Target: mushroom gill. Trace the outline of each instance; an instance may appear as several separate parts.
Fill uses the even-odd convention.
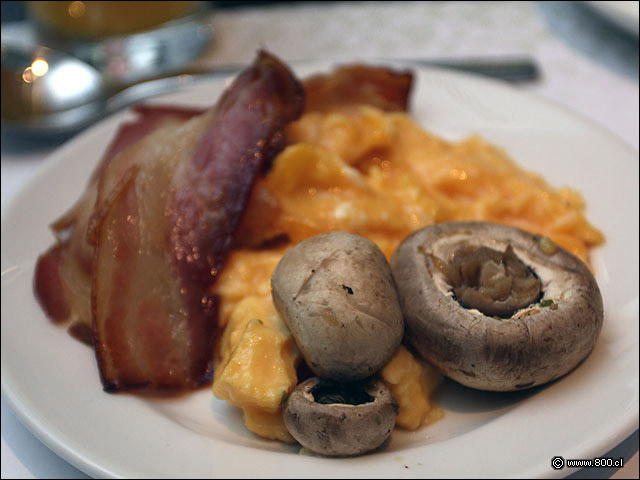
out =
[[[288,430],[299,443],[309,450],[323,455],[336,456],[344,456],[359,455],[378,448],[391,434],[399,411],[398,406],[390,390],[382,381],[371,378],[348,385],[323,379],[313,377],[298,385],[285,403],[283,411],[283,419]]]
[[[463,245],[454,252],[449,262],[432,255],[433,263],[441,272],[451,286],[457,300],[463,307],[476,309],[486,315],[509,318],[518,310],[537,302],[541,295],[541,283],[536,274],[518,258],[510,244],[503,252],[482,246]]]

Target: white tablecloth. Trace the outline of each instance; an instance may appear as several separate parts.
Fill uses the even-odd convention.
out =
[[[213,18],[215,43],[201,63],[213,66],[244,63],[251,61],[257,48],[266,47],[287,61],[312,59],[389,58],[407,59],[424,58],[463,58],[484,56],[527,55],[537,59],[543,75],[540,81],[519,87],[545,97],[587,117],[637,149],[639,116],[638,71],[638,39],[632,35],[622,33],[579,3],[552,2],[545,4],[510,2],[360,2],[354,3],[321,3],[285,4],[218,11]],[[83,474],[50,451],[21,425],[3,400],[2,405],[2,478],[86,478]],[[30,150],[19,148],[3,137],[1,168],[1,199],[3,208],[38,168],[55,146],[42,145]],[[615,456],[633,457],[621,471],[592,470],[579,473],[584,478],[638,478],[638,434],[637,430],[635,435],[616,448]]]

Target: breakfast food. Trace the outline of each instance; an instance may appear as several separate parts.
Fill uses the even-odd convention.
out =
[[[288,251],[280,261],[272,276],[272,296],[277,311],[287,324],[308,366],[317,376],[340,382],[353,382],[371,376],[387,363],[400,344],[404,330],[404,323],[390,269],[385,257],[375,244],[362,237],[343,232],[331,232],[304,240]]]
[[[413,74],[407,71],[399,71],[365,65],[354,64],[342,66],[327,74],[316,74],[305,81],[306,100],[305,107],[305,112],[329,112],[355,105],[368,105],[384,111],[408,111],[410,95],[413,81]]]
[[[311,451],[325,455],[336,456],[358,455],[377,448],[391,435],[398,412],[398,407],[389,389],[383,382],[374,380],[365,383],[345,385],[330,382],[314,377],[298,385],[287,401],[284,411],[284,420],[287,428],[298,442]]]
[[[403,213],[401,219],[382,219],[375,216],[376,209],[390,206],[397,212],[398,200],[380,190],[367,188],[369,163],[354,168],[344,161],[353,162],[391,145],[384,111],[393,112],[406,107],[412,76],[404,72],[394,72],[376,67],[352,66],[339,69],[331,75],[321,75],[305,82],[307,98],[319,95],[326,97],[324,104],[316,97],[299,121],[289,124],[287,131],[287,147],[275,160],[269,171],[256,182],[227,263],[211,292],[220,298],[220,337],[216,351],[213,391],[215,396],[241,408],[246,426],[259,436],[295,443],[285,425],[282,416],[283,401],[308,374],[306,365],[283,319],[277,312],[272,299],[270,279],[279,261],[292,246],[312,236],[340,229],[358,234],[387,247],[386,256],[390,255],[389,246],[395,247],[411,229],[410,217]],[[400,407],[396,425],[403,428],[416,429],[441,417],[441,412],[430,399],[442,377],[433,367],[417,359],[401,345],[379,375],[389,386]],[[363,81],[364,71],[369,71],[367,88],[359,91],[355,99],[347,96],[344,92],[359,90],[354,86]],[[359,210],[348,205],[339,206],[340,196],[357,200]],[[359,228],[350,221],[354,216],[362,220],[362,228],[371,225],[373,229]],[[296,212],[289,210],[299,204],[301,209]],[[380,235],[372,235],[379,225]]]
[[[70,324],[69,331],[74,337],[92,346],[94,339],[92,322],[91,299],[91,287],[95,247],[89,236],[90,227],[92,223],[102,173],[114,158],[153,131],[159,128],[174,128],[204,111],[175,107],[158,107],[138,106],[133,109],[138,116],[135,120],[122,125],[102,157],[81,197],[70,210],[52,224],[51,228],[56,238],[56,243],[46,252],[39,257],[34,274],[34,289],[36,297],[48,317],[53,321],[62,325]]]
[[[281,420],[280,399],[290,393],[304,376],[294,376],[301,357],[285,324],[273,305],[269,280],[280,259],[293,246],[310,237],[337,230],[353,233],[371,240],[389,258],[406,237],[419,229],[445,221],[479,220],[515,226],[550,238],[587,262],[589,250],[603,241],[603,235],[584,218],[584,202],[575,191],[551,188],[540,176],[522,170],[500,150],[476,136],[455,144],[447,142],[427,132],[402,110],[383,110],[360,98],[354,104],[342,95],[342,102],[326,110],[305,110],[301,118],[287,126],[287,147],[275,158],[270,170],[256,182],[227,264],[212,290],[220,297],[220,326],[223,333],[218,344],[213,391],[215,395],[243,409],[245,422],[252,431],[268,438],[283,438],[288,431]],[[402,345],[378,375],[392,390],[400,409],[396,425],[401,428],[416,429],[440,417],[442,413],[434,404],[432,396],[442,376],[432,367]],[[276,366],[272,382],[262,368],[250,367],[246,362],[249,344],[256,339],[254,329],[247,326],[256,317],[265,323],[260,327],[279,339],[268,348]],[[275,420],[268,424],[252,421],[258,411]]]
[[[208,288],[223,266],[235,228],[243,211],[255,177],[265,163],[276,153],[284,125],[301,114],[303,98],[302,87],[286,66],[263,51],[252,67],[238,76],[212,109],[176,128],[156,130],[116,157],[103,172],[94,217],[98,217],[92,232],[96,247],[93,269],[93,311],[97,358],[105,389],[119,389],[143,385],[153,388],[194,387],[211,379],[212,352],[215,339],[217,311],[215,301],[208,293]]]
[[[289,250],[278,263],[271,280],[273,301],[279,314],[285,321],[309,368],[318,376],[299,384],[284,405],[284,422],[287,429],[297,441],[310,450],[325,455],[357,455],[376,448],[391,434],[399,408],[388,387],[378,381],[369,381],[364,385],[356,383],[377,373],[393,356],[401,342],[404,330],[404,322],[390,268],[385,257],[376,245],[364,238],[344,232],[330,232],[304,240]]]
[[[207,111],[169,107],[137,107],[138,119],[122,128],[107,151],[78,204],[52,226],[59,241],[39,259],[34,278],[36,294],[47,314],[95,347],[104,387],[106,391],[191,390],[213,379],[213,395],[242,409],[246,427],[259,436],[290,443],[306,443],[294,419],[302,382],[315,373],[350,381],[374,373],[375,392],[391,391],[382,425],[393,420],[399,428],[417,429],[443,416],[433,401],[433,394],[443,376],[415,353],[411,338],[401,345],[402,325],[383,265],[409,234],[440,222],[478,220],[510,225],[547,237],[567,249],[587,262],[589,250],[604,238],[584,217],[584,202],[575,191],[551,188],[542,178],[519,168],[500,150],[477,137],[451,144],[425,131],[407,113],[412,73],[358,65],[308,79],[303,87],[284,65],[265,51],[233,83],[213,109]],[[386,338],[354,338],[367,361],[354,360],[352,377],[333,367],[327,373],[311,364],[318,344],[298,331],[302,320],[289,321],[301,312],[281,295],[290,288],[304,288],[287,274],[275,278],[272,298],[271,279],[279,262],[309,238],[338,230],[366,238],[366,249],[377,252],[375,266],[366,266],[357,257],[345,255],[327,273],[336,272],[345,277],[336,288],[312,298],[330,303],[337,316],[366,310],[371,320],[381,315],[392,320],[367,322],[380,327]],[[504,316],[548,291],[517,262],[518,248],[505,245],[498,252],[461,250],[458,259],[503,261],[518,271],[518,296],[490,313]],[[463,282],[453,286],[469,306],[487,303]],[[382,300],[371,299],[361,284],[380,279]],[[317,447],[336,455],[352,454],[342,447]],[[339,401],[325,405],[334,413],[345,406]],[[361,440],[371,449],[387,432],[382,437]],[[317,249],[310,258],[321,262],[326,257]],[[375,400],[350,407],[379,407]],[[330,234],[344,243],[349,234]],[[328,279],[319,274],[312,282]],[[298,348],[295,335],[303,340]]]
[[[551,381],[569,372],[590,353],[600,332],[603,320],[603,304],[598,286],[587,266],[576,257],[547,238],[512,227],[484,222],[447,222],[428,227],[413,234],[402,243],[391,259],[392,267],[407,327],[407,339],[424,358],[450,378],[473,388],[501,391],[524,389]]]
[[[222,267],[256,175],[278,150],[282,140],[282,128],[301,113],[303,102],[302,86],[285,65],[266,52],[261,52],[254,64],[239,75],[213,108],[181,124],[169,123],[155,128],[100,166],[92,199],[82,207],[88,219],[86,231],[76,230],[80,236],[88,235],[91,260],[85,270],[90,275],[92,330],[101,379],[106,390],[136,389],[193,388],[210,380],[212,375],[212,354],[216,334],[217,304],[207,291]],[[43,292],[39,266],[36,273],[36,290],[46,306],[49,299]]]

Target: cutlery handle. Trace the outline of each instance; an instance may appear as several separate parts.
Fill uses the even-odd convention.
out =
[[[107,101],[106,108],[109,114],[138,101],[157,95],[170,92],[178,88],[189,86],[200,80],[223,75],[235,75],[245,68],[245,64],[236,66],[215,67],[211,69],[193,68],[181,71],[180,73],[172,73],[150,78],[131,84],[112,83],[109,87],[111,93]]]
[[[540,76],[540,71],[534,59],[527,57],[489,57],[487,58],[453,59],[397,59],[397,60],[421,66],[429,67],[429,66],[456,70],[485,76],[510,82],[536,81]],[[243,69],[246,65],[227,65],[219,67],[213,67],[209,69],[194,68],[184,71],[183,75],[205,76],[228,75],[237,73]],[[387,59],[393,62],[394,59]]]
[[[210,69],[194,68],[186,70],[178,74],[165,75],[130,85],[112,86],[114,93],[107,103],[107,108],[109,112],[115,111],[135,102],[152,96],[171,91],[178,87],[189,85],[198,80],[223,75],[234,75],[243,69],[244,65],[230,65],[222,67],[214,67]],[[481,75],[509,82],[516,83],[535,80],[539,78],[539,70],[535,62],[529,58],[512,58],[508,59],[433,60],[419,59],[407,59],[402,62],[423,66],[430,66],[455,70]]]
[[[538,67],[534,60],[530,58],[523,57],[520,58],[472,59],[450,60],[414,60],[410,63],[426,66],[432,66],[456,70],[485,76],[505,81],[516,83],[537,80],[540,76],[540,72]]]

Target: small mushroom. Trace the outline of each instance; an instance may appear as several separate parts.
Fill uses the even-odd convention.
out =
[[[405,319],[408,340],[423,357],[451,378],[469,387],[487,390],[504,391],[523,389],[546,383],[568,373],[591,352],[601,329],[603,318],[603,303],[597,283],[586,265],[576,257],[547,238],[512,227],[484,222],[449,222],[434,225],[414,233],[405,240],[392,256],[391,265]]]
[[[389,360],[402,340],[404,323],[390,268],[385,257],[377,246],[365,238],[342,232],[331,232],[304,240],[288,251],[279,263],[272,276],[272,295],[276,308],[286,322],[309,367],[317,376],[341,382],[352,382],[371,376]]]
[[[391,434],[398,414],[398,406],[388,388],[379,379],[345,385],[313,377],[298,385],[286,402],[283,415],[285,424],[292,436],[302,445],[312,451],[323,455],[336,456],[359,455],[379,447]]]

